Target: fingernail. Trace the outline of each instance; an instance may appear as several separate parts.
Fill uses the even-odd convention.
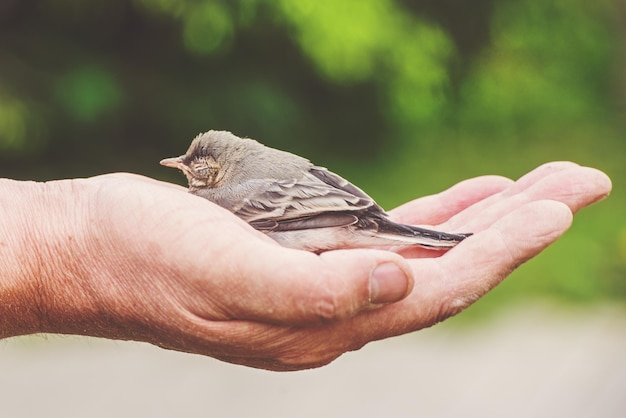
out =
[[[370,276],[370,301],[374,304],[382,304],[395,302],[404,298],[408,294],[410,280],[405,271],[396,264],[391,262],[385,262],[375,267]]]

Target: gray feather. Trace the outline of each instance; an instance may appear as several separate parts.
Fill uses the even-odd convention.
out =
[[[470,234],[450,234],[392,222],[384,210],[367,194],[344,178],[321,167],[315,166],[305,159],[290,153],[266,147],[252,139],[243,139],[225,131],[210,131],[195,138],[185,155],[180,157],[182,163],[178,166],[190,180],[190,192],[207,199],[231,211],[257,229],[266,233],[283,245],[315,251],[337,248],[396,245],[419,245],[430,248],[450,248]],[[200,161],[212,163],[211,170],[202,171],[193,167]]]

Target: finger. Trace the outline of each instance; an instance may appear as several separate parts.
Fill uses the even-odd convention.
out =
[[[541,165],[519,178],[504,194],[515,194],[533,185],[542,179],[562,171],[579,168],[580,166],[574,162],[566,161],[557,161],[553,162],[549,162]]]
[[[410,224],[429,225],[438,225],[447,220],[452,216],[466,209],[474,204],[499,193],[512,185],[513,181],[507,178],[499,176],[482,176],[461,182],[438,194],[420,198],[399,207],[390,212],[391,217],[397,222]],[[412,246],[398,250],[399,254],[406,258],[430,258],[442,256],[445,251],[437,251],[416,246]],[[470,230],[457,230],[450,227],[448,232],[466,232]]]
[[[411,332],[429,326],[461,311],[502,281],[511,271],[555,241],[571,225],[572,215],[566,205],[552,201],[541,201],[528,204],[501,219],[489,229],[469,238],[463,247],[455,247],[445,258],[414,261],[410,263],[415,270],[415,287],[411,295],[402,301],[375,310],[371,310],[354,317],[322,327],[297,329],[255,324],[246,322],[207,324],[209,334],[214,333],[221,335],[228,334],[231,342],[223,351],[210,353],[227,361],[276,370],[291,370],[314,367],[326,364],[346,351],[357,349],[371,341]],[[245,343],[254,340],[254,345]],[[528,219],[535,220],[529,224]]]
[[[538,181],[542,178],[559,171],[579,166],[573,162],[552,162],[541,165],[515,182],[507,178],[499,176],[483,176],[461,182],[445,191],[438,194],[420,198],[399,207],[390,212],[395,221],[406,223],[435,225],[445,221],[462,210],[472,206],[474,212],[479,212],[484,208],[508,195],[516,194]],[[476,206],[477,201],[481,203]]]
[[[241,242],[237,251],[226,251],[212,263],[214,269],[230,269],[231,273],[211,283],[204,296],[214,303],[203,305],[198,303],[188,307],[198,316],[211,319],[217,318],[261,321],[266,323],[296,325],[326,323],[351,317],[362,311],[400,300],[411,292],[413,281],[411,269],[403,258],[391,252],[372,250],[346,250],[332,251],[317,255],[307,252],[289,249],[256,240],[251,246]]]
[[[467,307],[497,285],[515,269],[523,263],[538,254],[555,241],[571,226],[573,215],[570,209],[563,203],[550,200],[533,201],[521,207],[499,220],[488,229],[475,235],[473,240],[468,240],[465,247],[450,253],[448,258],[440,259],[444,283],[433,290],[434,297],[441,298],[443,318],[456,314]]]
[[[599,170],[588,167],[582,167],[578,166],[563,170],[546,177],[539,182],[533,185],[527,189],[529,194],[535,199],[542,199],[547,198],[562,202],[568,206],[571,211],[575,213],[581,209],[607,197],[612,189],[611,181],[607,175]]]
[[[430,326],[460,312],[492,289],[521,264],[536,255],[561,236],[571,224],[572,214],[566,205],[553,201],[538,201],[524,205],[501,219],[490,228],[466,239],[462,244],[449,251],[446,256],[435,259],[420,259],[409,262],[414,269],[415,285],[411,295],[398,303],[365,313],[352,320],[346,327],[352,330],[350,335],[353,341],[359,339],[363,342],[398,335]]]
[[[565,205],[552,201],[542,201],[528,204],[503,218],[489,229],[469,238],[464,246],[453,249],[447,257],[436,260],[418,260],[410,263],[415,271],[416,285],[411,295],[403,301],[363,313],[347,320],[318,327],[303,328],[283,327],[244,321],[202,321],[191,324],[190,336],[196,338],[184,350],[207,354],[231,362],[275,370],[293,370],[320,366],[331,361],[346,351],[357,349],[368,342],[424,328],[460,311],[494,287],[515,268],[557,239],[571,224],[572,214]],[[343,256],[339,251],[330,258]],[[226,341],[223,345],[215,345],[216,341]]]
[[[184,338],[152,339],[142,339],[165,348],[211,356],[230,363],[277,371],[286,371],[308,369],[321,366],[329,363],[353,347],[355,342],[351,340],[350,334],[343,334],[343,327],[337,327],[340,323],[307,327],[299,327],[275,325],[253,321],[212,321],[196,320],[179,324],[177,331],[183,333]]]
[[[514,182],[512,182],[498,193],[495,193],[489,196],[464,210],[463,213],[459,219],[470,219],[479,216],[487,208],[509,197],[521,192],[547,176],[563,170],[579,166],[574,163],[568,162],[552,162],[541,165]],[[457,218],[451,223],[459,222]]]
[[[440,224],[459,212],[474,204],[511,186],[513,181],[507,178],[499,176],[483,176],[463,181],[440,193],[423,197],[402,205],[390,211],[391,218],[397,222],[409,224],[418,224],[435,225]]]
[[[542,170],[529,181],[527,177],[520,180],[525,186],[521,187],[517,184],[499,194],[494,196],[471,207],[450,219],[448,228],[456,229],[462,227],[474,232],[485,228],[504,215],[529,202],[548,199],[562,202],[568,206],[572,212],[576,212],[582,208],[606,197],[611,189],[610,179],[602,172],[592,168],[576,166],[571,166],[556,170]],[[514,194],[511,189],[517,190]]]

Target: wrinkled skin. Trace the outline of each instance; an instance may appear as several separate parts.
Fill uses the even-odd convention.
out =
[[[369,342],[422,329],[458,313],[489,291],[521,264],[536,255],[562,235],[571,224],[572,213],[609,195],[611,181],[600,171],[560,161],[542,166],[516,181],[492,175],[466,180],[439,194],[418,199],[389,212],[397,222],[434,226],[445,231],[471,231],[476,233],[445,254],[415,247],[400,254],[379,250],[338,250],[319,254],[283,248],[224,209],[186,192],[185,188],[130,174],[115,173],[91,178],[40,183],[0,180],[0,203],[5,216],[0,223],[0,338],[44,331],[149,342],[165,348],[207,355],[233,363],[275,370],[294,370],[320,366]]]

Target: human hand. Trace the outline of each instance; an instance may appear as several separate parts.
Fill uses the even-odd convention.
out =
[[[277,370],[298,369],[324,365],[346,351],[357,349],[367,342],[424,328],[457,313],[490,290],[519,265],[556,240],[570,226],[571,213],[608,195],[611,183],[603,173],[569,163],[554,163],[540,167],[516,182],[498,177],[483,177],[465,181],[440,194],[416,200],[390,212],[400,222],[437,225],[444,230],[464,230],[476,233],[446,254],[415,248],[399,254],[374,250],[342,250],[316,254],[282,248],[223,209],[188,194],[181,188],[135,175],[116,174],[71,181],[73,196],[62,195],[58,198],[77,202],[59,213],[81,222],[66,222],[54,235],[54,256],[36,267],[43,277],[39,282],[39,331],[72,333],[151,342],[163,347],[213,356],[230,362]],[[382,265],[380,282],[372,281],[376,267]]]

